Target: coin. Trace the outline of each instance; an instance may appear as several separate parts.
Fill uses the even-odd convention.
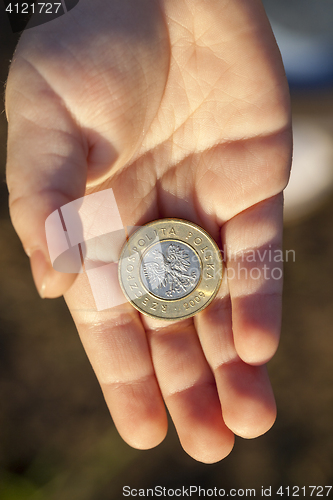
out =
[[[125,244],[121,254],[118,267],[120,284],[126,297],[134,307],[144,314],[157,318],[168,320],[174,320],[190,317],[203,310],[212,301],[218,290],[222,279],[222,261],[219,249],[215,242],[207,232],[194,223],[179,219],[161,219],[149,223],[141,227],[132,234]]]

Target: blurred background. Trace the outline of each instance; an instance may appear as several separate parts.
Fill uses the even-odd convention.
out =
[[[41,301],[34,287],[28,260],[10,223],[8,212],[8,195],[5,183],[6,123],[4,112],[0,114],[0,400],[0,500],[112,500],[122,498],[122,487],[143,488],[159,485],[172,488],[193,485],[209,488],[252,488],[288,486],[329,485],[333,480],[333,284],[333,198],[332,189],[333,167],[332,149],[333,125],[333,2],[329,0],[265,0],[264,4],[273,26],[283,57],[291,88],[294,123],[295,152],[291,182],[286,192],[285,250],[294,249],[296,258],[285,263],[284,311],[281,343],[277,354],[268,366],[278,405],[277,423],[266,435],[254,440],[237,439],[233,453],[219,464],[206,465],[195,462],[183,452],[171,424],[167,438],[158,448],[148,451],[137,451],[126,445],[117,434],[105,405],[102,395],[63,300]],[[0,83],[5,84],[9,63],[17,40],[0,3]]]

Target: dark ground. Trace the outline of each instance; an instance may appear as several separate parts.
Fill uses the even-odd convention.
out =
[[[332,334],[333,314],[333,195],[314,213],[302,221],[295,222],[285,228],[285,249],[295,249],[296,261],[285,264],[284,316],[280,348],[269,368],[278,406],[278,418],[276,424],[265,436],[249,441],[237,439],[234,451],[221,463],[209,466],[194,462],[182,451],[172,427],[165,442],[154,450],[142,452],[129,448],[116,433],[94,375],[82,348],[69,314],[62,299],[41,301],[35,290],[30,273],[29,262],[9,221],[4,173],[6,129],[5,115],[0,114],[0,272],[1,279],[0,298],[0,500],[112,500],[121,498],[123,485],[139,488],[161,485],[172,488],[193,484],[208,488],[256,488],[259,497],[261,488],[285,486],[328,485],[333,483],[333,338]],[[293,98],[294,111],[298,114],[333,117],[333,91],[324,94],[298,95]],[[1,55],[0,80],[4,83],[14,40],[5,20],[0,18],[0,39]]]

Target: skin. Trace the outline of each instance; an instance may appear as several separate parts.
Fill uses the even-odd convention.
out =
[[[275,421],[276,407],[265,364],[277,350],[280,327],[282,281],[271,277],[270,270],[278,266],[263,251],[282,247],[282,192],[288,181],[291,153],[289,96],[283,67],[266,15],[259,0],[93,0],[81,0],[77,7],[59,19],[24,32],[11,65],[6,91],[6,110],[9,124],[8,147],[8,178],[11,218],[30,260],[36,285],[43,298],[64,295],[85,349],[99,381],[115,424],[127,444],[143,449],[155,446],[164,439],[167,429],[166,403],[184,450],[197,460],[211,464],[227,456],[233,447],[234,434],[250,439],[266,432]],[[191,319],[171,323],[142,316],[128,304],[97,313],[86,275],[61,274],[52,269],[48,255],[44,226],[48,214],[76,198],[112,187],[124,225],[140,225],[158,218],[173,217],[188,219],[205,228],[219,244],[226,247],[226,271],[217,297],[207,309]],[[243,259],[253,248],[261,252],[263,262]],[[250,279],[250,269],[265,266],[265,277]],[[237,275],[238,264],[248,269]]]

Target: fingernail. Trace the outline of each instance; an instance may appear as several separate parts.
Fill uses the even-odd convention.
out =
[[[44,254],[41,250],[36,250],[31,254],[30,261],[31,267],[34,281],[38,292],[41,298],[45,298],[45,294],[47,286],[48,277],[50,272],[50,268],[51,264],[46,258]]]

